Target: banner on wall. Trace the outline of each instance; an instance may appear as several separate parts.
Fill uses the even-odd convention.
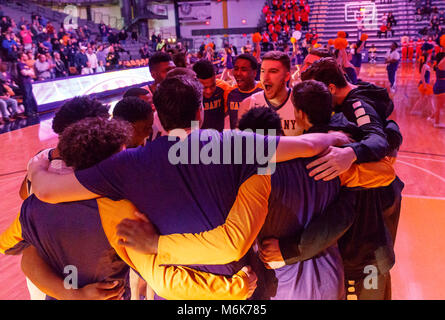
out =
[[[211,19],[211,1],[199,1],[193,2],[178,2],[178,16],[179,22],[205,22]]]
[[[51,80],[36,82],[32,84],[32,89],[34,96],[39,108],[50,106],[77,96],[90,95],[97,95],[123,88],[129,87],[153,81],[151,74],[148,67],[141,67],[109,72]]]

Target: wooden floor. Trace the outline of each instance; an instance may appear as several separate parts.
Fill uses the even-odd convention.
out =
[[[397,81],[398,87],[394,97],[396,107],[392,117],[400,126],[404,137],[404,141],[396,165],[397,174],[405,183],[403,194],[402,210],[396,242],[396,264],[392,271],[393,299],[445,299],[445,274],[443,270],[445,261],[445,129],[436,129],[424,117],[408,115],[407,109],[415,103],[419,96],[416,86],[419,78],[417,70],[410,63],[400,67]],[[7,227],[18,213],[21,203],[18,193],[19,186],[25,174],[27,162],[39,150],[55,145],[57,140],[51,129],[51,121],[47,120],[35,125],[0,135],[0,153],[2,157],[0,168],[0,192],[3,196],[0,202],[0,233]],[[0,299],[29,299],[23,274],[20,269],[20,258],[0,255]],[[359,78],[372,81],[380,85],[387,85],[385,69],[380,65],[374,66],[364,65]]]

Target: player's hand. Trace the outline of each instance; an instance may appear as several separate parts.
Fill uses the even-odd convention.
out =
[[[109,282],[100,282],[89,284],[81,288],[76,290],[72,289],[74,294],[72,297],[73,300],[121,300],[123,295],[125,291],[125,286],[119,285],[119,281],[111,281]]]
[[[309,173],[309,177],[314,177],[315,180],[321,180],[328,181],[333,179],[348,170],[357,158],[353,149],[350,147],[345,148],[329,147],[328,149],[328,153],[317,159],[307,165],[307,169],[315,168]]]
[[[245,266],[240,270],[242,271],[247,275],[248,287],[248,294],[247,298],[250,298],[253,294],[257,286],[257,281],[258,279],[255,273],[251,268],[250,266]]]
[[[119,237],[118,244],[135,250],[144,254],[156,254],[158,245],[159,238],[159,234],[156,229],[154,225],[150,222],[146,216],[136,211],[135,213],[138,219],[139,220],[125,219],[117,226],[117,236]]]
[[[341,131],[329,131],[328,134],[334,137],[335,141],[334,145],[337,146],[341,146],[354,142],[354,141],[350,136],[350,135]]]
[[[267,238],[269,239],[264,239],[259,247],[259,256],[261,260],[265,265],[269,269],[277,269],[285,266],[285,263],[279,247],[279,240],[274,238]]]

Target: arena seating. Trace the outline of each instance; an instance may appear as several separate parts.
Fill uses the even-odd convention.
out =
[[[428,24],[429,21],[417,22],[415,19],[415,1],[401,0],[394,0],[390,3],[380,3],[380,0],[370,1],[321,0],[310,0],[311,7],[310,28],[315,28],[319,35],[321,44],[326,44],[329,39],[336,39],[338,30],[342,30],[348,33],[350,43],[358,38],[357,21],[345,21],[345,5],[370,4],[374,4],[377,10],[377,16],[374,24],[366,28],[362,31],[368,35],[368,44],[375,44],[377,51],[377,56],[378,60],[382,61],[392,41],[396,41],[400,43],[400,38],[405,35],[415,38],[421,36],[418,32],[423,26]],[[387,38],[383,37],[379,39],[377,34],[381,25],[381,20],[383,15],[392,12],[397,21],[397,25],[393,27],[394,33],[393,37],[389,32]],[[441,0],[432,0],[432,7],[436,6],[441,10],[445,9],[445,2]]]

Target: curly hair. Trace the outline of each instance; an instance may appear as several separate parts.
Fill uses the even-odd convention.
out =
[[[89,168],[114,154],[120,151],[121,147],[129,143],[132,135],[132,127],[128,122],[121,120],[113,119],[109,120],[103,117],[97,117],[95,118],[87,118],[74,123],[65,129],[59,139],[58,147],[62,159],[67,165],[77,170]]]
[[[55,115],[54,120],[53,118],[52,128],[55,133],[59,135],[63,132],[65,128],[78,121],[90,117],[100,117],[109,118],[108,106],[104,105],[96,99],[92,99],[87,96],[80,96],[72,99],[64,103]]]
[[[277,135],[284,135],[281,123],[281,119],[279,115],[276,111],[271,108],[267,107],[256,107],[251,109],[243,115],[239,121],[238,129],[243,130],[249,129],[255,131],[259,129],[269,130],[273,129],[277,131]]]

